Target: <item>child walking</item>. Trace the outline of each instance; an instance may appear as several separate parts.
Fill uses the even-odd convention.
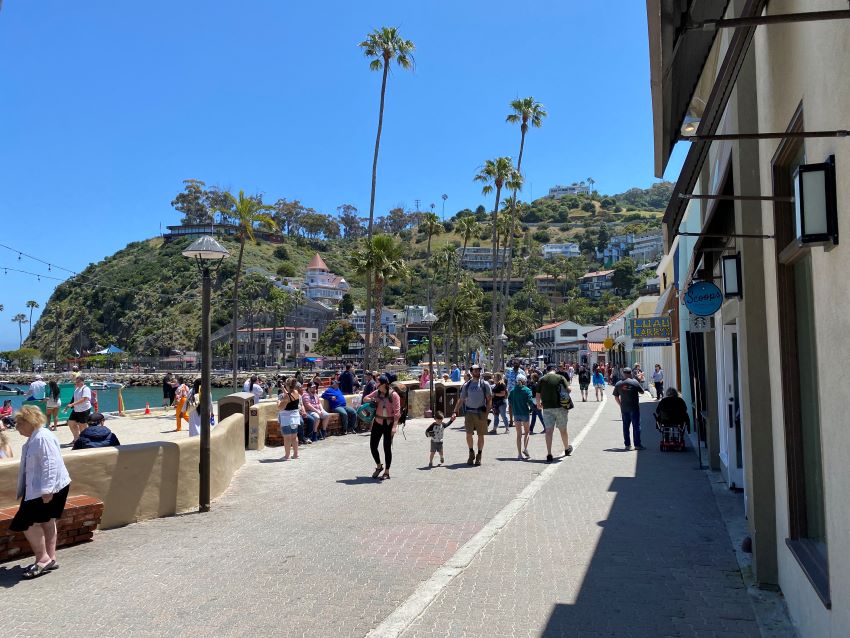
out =
[[[444,455],[443,441],[444,429],[455,420],[453,415],[448,424],[444,424],[444,415],[441,411],[437,410],[434,415],[434,422],[426,429],[426,436],[431,437],[430,447],[429,468],[433,468],[433,461],[436,452],[439,452],[441,465],[445,462]]]

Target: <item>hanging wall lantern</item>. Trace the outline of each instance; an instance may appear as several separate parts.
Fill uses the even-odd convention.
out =
[[[796,227],[797,241],[802,244],[824,244],[829,243],[838,244],[838,222],[836,194],[835,158],[832,154],[825,163],[800,165],[794,176]]]
[[[740,252],[733,255],[724,255],[721,262],[722,266],[722,274],[724,294],[724,298],[743,298],[742,288],[741,259]]]

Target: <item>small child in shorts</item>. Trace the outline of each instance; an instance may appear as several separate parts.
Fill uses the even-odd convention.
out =
[[[443,447],[443,436],[445,427],[455,420],[453,415],[448,424],[444,423],[444,414],[439,410],[434,413],[434,422],[426,429],[426,436],[431,437],[430,447],[429,468],[433,467],[433,461],[436,452],[439,452],[441,464],[445,463]]]

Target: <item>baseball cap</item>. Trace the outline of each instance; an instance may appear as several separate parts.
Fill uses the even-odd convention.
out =
[[[477,364],[473,364],[470,368],[470,370],[474,370],[476,369],[480,370],[481,368],[481,366]]]
[[[43,378],[41,374],[36,374],[34,378],[37,380],[42,380]]]
[[[389,380],[387,376],[382,374],[378,378],[378,383],[381,384],[389,384]]]
[[[87,420],[88,424],[99,424],[104,422],[105,418],[103,414],[99,412],[95,412],[90,414]]]
[[[622,372],[625,374],[630,374],[632,373],[632,369],[628,367],[626,367],[622,369]]]

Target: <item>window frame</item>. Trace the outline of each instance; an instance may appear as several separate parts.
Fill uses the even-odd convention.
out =
[[[820,543],[808,538],[805,468],[800,388],[793,380],[797,375],[784,374],[780,376],[782,387],[788,500],[789,534],[786,544],[810,582],[825,608],[831,609],[829,578],[828,551],[823,550]],[[775,242],[776,280],[781,370],[799,370],[796,302],[797,298],[794,269],[794,264],[810,252],[810,248],[797,244],[794,204],[788,201],[773,201],[773,212]],[[791,197],[794,193],[793,171],[795,160],[804,149],[804,140],[799,137],[793,138],[785,137],[780,142],[771,162],[773,193],[775,197]],[[788,125],[788,132],[803,132],[803,107],[801,102]]]

